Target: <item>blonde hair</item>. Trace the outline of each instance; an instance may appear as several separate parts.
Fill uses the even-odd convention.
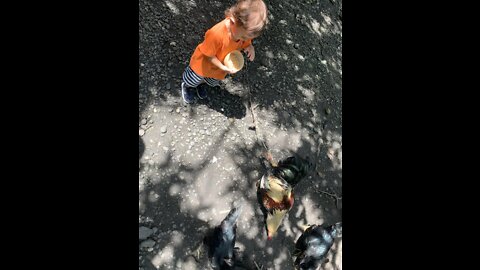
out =
[[[263,0],[237,0],[237,3],[225,11],[225,17],[233,17],[239,26],[243,27],[249,33],[255,36],[260,35],[265,28],[268,23],[267,8]]]

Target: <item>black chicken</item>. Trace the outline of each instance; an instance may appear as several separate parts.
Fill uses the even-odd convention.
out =
[[[295,249],[293,256],[297,257],[294,263],[296,268],[302,270],[316,270],[321,265],[332,246],[336,237],[341,237],[342,231],[342,223],[339,222],[333,225],[325,226],[313,225],[307,228],[297,241],[295,245]]]
[[[299,182],[301,180],[314,168],[314,164],[310,160],[309,158],[305,159],[297,156],[292,156],[278,162],[278,165],[273,168],[273,175],[283,179],[288,183],[289,183],[293,189]]]
[[[234,250],[235,246],[237,222],[239,216],[242,210],[242,205],[233,208],[219,226],[216,226],[212,233],[204,239],[205,244],[208,248],[208,254],[210,259],[211,265],[213,269],[218,269],[222,270],[227,269],[233,269],[234,266],[235,256]]]

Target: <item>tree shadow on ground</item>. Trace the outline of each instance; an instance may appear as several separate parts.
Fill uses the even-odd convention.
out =
[[[270,269],[292,269],[289,255],[295,241],[302,232],[298,226],[313,221],[320,223],[333,223],[341,220],[341,206],[338,210],[334,199],[320,191],[341,195],[342,174],[341,165],[341,152],[338,147],[341,143],[341,21],[335,19],[341,16],[341,1],[324,1],[286,2],[280,1],[265,1],[272,16],[270,28],[254,42],[257,54],[255,61],[250,63],[231,80],[247,89],[248,96],[238,96],[224,90],[212,89],[212,102],[200,103],[228,117],[240,119],[245,116],[246,104],[251,100],[260,121],[270,123],[269,130],[273,136],[281,131],[292,136],[301,130],[308,138],[301,137],[298,149],[280,149],[275,145],[269,145],[276,159],[282,158],[293,152],[314,157],[317,162],[317,172],[297,185],[295,203],[273,240],[266,241],[262,214],[257,203],[255,183],[264,171],[257,158],[264,149],[261,144],[247,145],[240,143],[229,154],[239,172],[223,192],[234,194],[229,200],[243,199],[246,203],[244,213],[240,219],[237,234],[237,244],[251,261],[260,262]],[[206,1],[150,1],[140,0],[140,24],[139,111],[140,115],[150,106],[166,106],[167,96],[179,97],[180,77],[195,47],[202,41],[205,31],[223,18],[223,11],[234,2]],[[141,210],[143,215],[152,220],[139,223],[159,228],[156,236],[157,245],[143,257],[143,265],[154,262],[160,265],[159,269],[206,269],[190,259],[186,253],[201,240],[207,229],[218,224],[208,219],[208,214],[215,210],[210,202],[199,201],[193,206],[185,201],[194,196],[198,180],[217,148],[213,148],[208,156],[201,160],[200,165],[185,165],[170,159],[161,164],[141,164],[146,174],[146,188],[140,191]],[[233,109],[226,112],[227,107]]]

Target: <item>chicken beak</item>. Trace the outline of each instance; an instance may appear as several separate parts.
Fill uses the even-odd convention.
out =
[[[307,224],[306,225],[302,225],[298,226],[301,227],[299,228],[303,230],[301,231],[304,231],[310,227],[312,225]]]

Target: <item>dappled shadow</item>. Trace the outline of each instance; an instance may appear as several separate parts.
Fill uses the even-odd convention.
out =
[[[154,236],[156,244],[140,263],[140,267],[147,262],[151,265],[160,265],[160,269],[167,269],[175,265],[176,262],[188,257],[188,251],[191,251],[192,243],[197,242],[208,228],[208,224],[204,221],[196,217],[195,212],[203,209],[203,206],[188,212],[182,211],[182,204],[184,200],[182,192],[188,185],[191,179],[190,177],[184,177],[182,173],[192,171],[192,168],[175,167],[170,158],[163,164],[145,165],[150,167],[150,170],[163,173],[160,175],[150,174],[148,182],[145,189],[140,190],[140,210],[145,217],[150,217],[150,222],[140,222],[150,227],[154,227],[158,229],[159,233]]]
[[[204,104],[209,108],[214,110],[222,114],[228,118],[243,119],[246,115],[246,108],[240,96],[235,95],[223,90],[218,87],[208,87],[208,99],[198,100],[198,104]]]
[[[341,213],[337,208],[333,199],[320,193],[319,190],[328,190],[324,187],[336,185],[327,180],[327,183],[321,182],[331,178],[320,177],[316,171],[311,173],[310,177],[302,180],[294,189],[295,201],[292,209],[284,219],[284,221],[271,241],[266,241],[266,233],[264,225],[264,217],[260,206],[256,198],[252,198],[256,191],[254,184],[261,176],[264,171],[263,167],[258,160],[259,154],[264,150],[262,146],[257,146],[253,148],[239,148],[237,155],[243,156],[251,162],[238,162],[237,165],[248,180],[244,185],[231,186],[229,192],[234,190],[242,192],[245,199],[249,200],[255,210],[254,222],[250,221],[253,226],[256,234],[255,238],[250,239],[242,235],[238,235],[238,241],[246,244],[246,252],[255,258],[254,253],[258,257],[264,257],[260,261],[267,262],[264,266],[274,269],[294,269],[287,267],[292,265],[293,261],[288,257],[281,257],[282,254],[288,254],[293,251],[294,244],[302,232],[300,226],[310,223],[327,224],[336,222],[342,220]],[[301,151],[295,152],[287,151],[284,149],[271,149],[276,160],[284,158],[294,154],[298,154],[304,156],[316,157],[317,153],[306,150],[311,148],[308,142],[302,142]],[[332,169],[331,164],[326,162],[319,164],[319,171]],[[341,194],[341,189],[329,192],[339,192],[338,195],[342,195]],[[259,172],[253,174],[252,171]]]
[[[321,223],[332,223],[341,220],[341,215],[335,211],[335,205],[331,198],[321,196],[316,189],[322,179],[318,175],[302,181],[295,187],[295,203],[285,220],[272,240],[267,242],[262,212],[256,198],[256,192],[255,183],[264,171],[258,157],[264,147],[257,144],[249,147],[238,143],[235,151],[227,152],[241,172],[238,179],[234,179],[226,184],[225,189],[218,193],[233,195],[222,199],[213,188],[207,189],[207,194],[200,194],[203,188],[200,179],[202,175],[211,162],[211,155],[217,155],[219,148],[213,148],[209,157],[205,157],[199,165],[181,165],[173,161],[170,157],[162,164],[146,165],[149,179],[145,189],[140,191],[140,199],[143,203],[141,212],[146,216],[151,217],[152,223],[144,223],[151,227],[157,227],[160,233],[156,238],[157,244],[153,249],[144,259],[150,261],[164,269],[172,266],[181,267],[178,269],[204,269],[188,255],[203,238],[208,229],[218,224],[223,219],[233,202],[241,200],[245,202],[244,211],[238,222],[237,239],[237,246],[241,247],[244,265],[254,265],[254,261],[272,269],[293,269],[287,267],[292,264],[292,259],[287,256],[293,249],[294,243],[301,233],[299,226],[320,219]],[[220,200],[225,200],[224,214],[218,214],[216,221],[211,221],[210,213],[219,211],[214,202],[205,199],[212,196]],[[217,179],[210,179],[209,182],[213,182]]]
[[[203,101],[198,104],[227,117],[249,122],[246,105],[251,99],[258,122],[258,135],[265,138],[276,160],[294,153],[312,157],[316,162],[317,168],[313,175],[299,183],[295,188],[295,203],[272,241],[267,241],[262,213],[256,199],[255,183],[264,171],[258,158],[264,149],[261,144],[245,144],[246,136],[256,136],[254,131],[245,132],[245,125],[230,125],[228,129],[214,136],[211,148],[193,164],[184,163],[176,156],[188,154],[169,150],[166,158],[160,163],[141,163],[140,213],[143,218],[141,224],[159,229],[153,236],[157,244],[149,251],[143,249],[140,265],[146,269],[159,265],[159,269],[208,269],[188,256],[188,252],[203,238],[205,232],[223,220],[233,201],[243,200],[247,203],[238,222],[237,243],[251,267],[254,261],[272,269],[293,269],[289,254],[301,233],[300,225],[311,223],[333,223],[341,220],[341,203],[338,209],[334,198],[321,192],[341,195],[342,176],[341,155],[342,130],[341,33],[341,1],[332,0],[312,1],[307,0],[300,2],[266,1],[271,15],[269,29],[255,41],[256,59],[235,76],[231,84],[244,88],[242,97],[230,89],[213,88],[209,94],[211,101]],[[198,43],[202,41],[205,31],[223,18],[223,10],[235,1],[165,0],[150,1],[140,0],[139,117],[152,107],[178,107],[170,99],[181,99],[179,90],[181,75]],[[220,149],[226,135],[233,132],[243,135],[232,148]],[[229,170],[231,176],[224,187],[218,187],[215,182],[222,176],[219,172]],[[185,119],[200,117],[194,109],[188,108]],[[233,169],[223,164],[220,155],[234,164]],[[282,139],[296,144],[289,148],[283,148]],[[139,154],[142,159],[142,149]]]

